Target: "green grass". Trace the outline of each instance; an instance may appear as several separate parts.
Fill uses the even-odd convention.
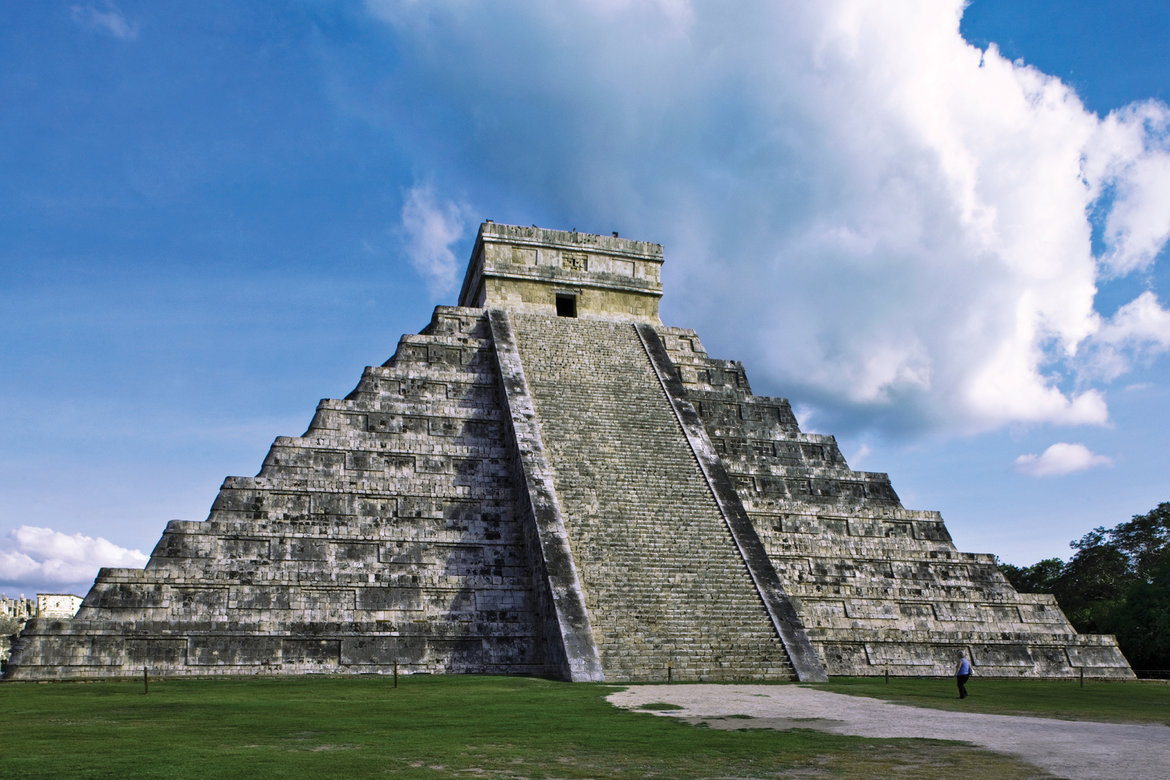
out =
[[[1016,680],[972,678],[967,685],[969,696],[963,700],[957,699],[957,688],[954,679],[900,678],[891,677],[888,684],[881,678],[832,678],[829,683],[810,686],[833,692],[874,697],[916,706],[958,711],[1117,722],[1170,723],[1170,684],[1164,681],[1118,681],[1086,680],[1082,688],[1078,680]]]
[[[613,708],[603,698],[616,687],[597,684],[567,684],[535,679],[455,676],[402,678],[396,690],[389,679],[368,677],[179,679],[151,682],[149,695],[144,696],[141,681],[36,684],[0,683],[0,777],[106,778],[143,777],[489,777],[509,778],[646,777],[828,777],[978,775],[983,779],[1040,776],[1024,763],[954,743],[919,740],[874,740],[836,736],[803,729],[789,731],[700,729],[671,718]]]
[[[685,708],[680,705],[667,702],[651,702],[640,705],[637,709],[643,710],[660,711],[681,710]]]

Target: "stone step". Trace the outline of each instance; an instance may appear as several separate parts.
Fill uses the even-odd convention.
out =
[[[607,679],[651,679],[673,659],[711,676],[730,663],[736,677],[759,678],[762,669],[791,671],[787,656],[740,557],[635,331],[630,325],[513,315],[513,327],[556,480],[557,490]]]

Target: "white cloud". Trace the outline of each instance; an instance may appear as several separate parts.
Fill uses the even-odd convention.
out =
[[[872,454],[872,450],[870,446],[864,442],[857,445],[855,450],[850,453],[846,458],[851,467],[856,470],[862,469],[865,460]]]
[[[1025,454],[1018,457],[1015,462],[1017,469],[1023,473],[1035,477],[1058,476],[1085,470],[1095,467],[1108,465],[1112,462],[1110,458],[1095,454],[1082,444],[1058,442],[1052,445],[1041,454]]]
[[[1101,122],[1086,149],[1086,174],[1099,185],[1113,188],[1113,202],[1105,223],[1104,238],[1108,248],[1101,261],[1112,274],[1121,275],[1149,268],[1170,237],[1170,115],[1170,107],[1155,101],[1147,101],[1113,111]]]
[[[1120,309],[1098,335],[1099,341],[1115,344],[1134,342],[1149,344],[1161,349],[1170,348],[1170,313],[1159,304],[1156,295],[1147,290]]]
[[[87,28],[101,31],[121,40],[133,40],[137,38],[139,27],[137,23],[129,21],[112,2],[104,2],[99,5],[94,3],[73,5],[70,9],[73,20]]]
[[[434,109],[434,133],[456,121],[458,132],[443,135],[450,165],[470,171],[520,202],[553,206],[570,221],[666,244],[664,316],[697,329],[716,355],[744,359],[757,388],[811,403],[825,428],[879,420],[895,430],[975,431],[1016,423],[1105,424],[1109,419],[1104,383],[1162,343],[1141,329],[1158,318],[1148,299],[1108,321],[1093,308],[1099,280],[1150,269],[1170,237],[1170,110],[1154,101],[1116,111],[1103,119],[1085,109],[1073,90],[1054,77],[967,44],[958,31],[964,0],[697,3],[567,1],[553,10],[535,0],[485,6],[451,0],[428,3],[369,3],[396,37],[396,48],[428,87],[427,105],[409,105],[415,116]],[[1103,215],[1105,252],[1094,255],[1089,213]]]
[[[436,297],[448,293],[455,287],[459,268],[452,247],[462,239],[468,226],[467,207],[452,201],[439,201],[428,183],[413,186],[406,195],[401,214],[402,228],[406,237],[406,249],[411,264],[424,279],[431,294]]]
[[[1153,292],[1145,291],[1132,301],[1121,307],[1101,328],[1091,342],[1091,354],[1087,360],[1097,375],[1106,379],[1113,379],[1127,371],[1132,360],[1165,352],[1170,349],[1170,312],[1161,306]]]
[[[149,557],[140,551],[122,548],[101,537],[93,538],[80,533],[68,534],[46,528],[25,525],[9,532],[9,543],[4,547],[0,547],[0,584],[20,586],[30,585],[39,588],[61,585],[83,585],[92,581],[101,567],[143,567]]]

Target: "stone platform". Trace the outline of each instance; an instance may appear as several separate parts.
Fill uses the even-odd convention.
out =
[[[257,476],[227,478],[205,522],[170,522],[144,569],[103,569],[73,621],[31,620],[12,650],[8,679],[59,679],[156,673],[170,675],[430,672],[532,674],[575,680],[819,680],[827,674],[949,674],[962,650],[984,675],[1130,677],[1132,673],[1111,637],[1077,635],[1051,597],[1016,593],[997,570],[992,555],[956,552],[939,514],[904,509],[885,474],[850,471],[832,437],[802,433],[785,399],[754,396],[740,363],[709,358],[695,333],[659,322],[661,246],[618,238],[490,224],[481,227],[457,307],[439,307],[421,334],[404,336],[386,365],[368,368],[346,399],[322,401],[303,436],[277,438]]]

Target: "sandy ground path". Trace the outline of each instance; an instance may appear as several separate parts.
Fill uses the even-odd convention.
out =
[[[686,684],[637,686],[609,695],[610,703],[630,710],[651,703],[666,702],[684,708],[654,713],[664,716],[711,719],[741,716],[727,721],[707,721],[710,726],[735,729],[754,726],[779,729],[810,728],[838,734],[883,738],[926,738],[960,740],[1001,753],[1014,755],[1058,776],[1073,779],[1125,778],[1159,780],[1170,778],[1170,726],[1154,724],[1120,724],[943,711],[901,705],[870,698],[850,696],[795,686]],[[756,722],[742,719],[746,714]]]

